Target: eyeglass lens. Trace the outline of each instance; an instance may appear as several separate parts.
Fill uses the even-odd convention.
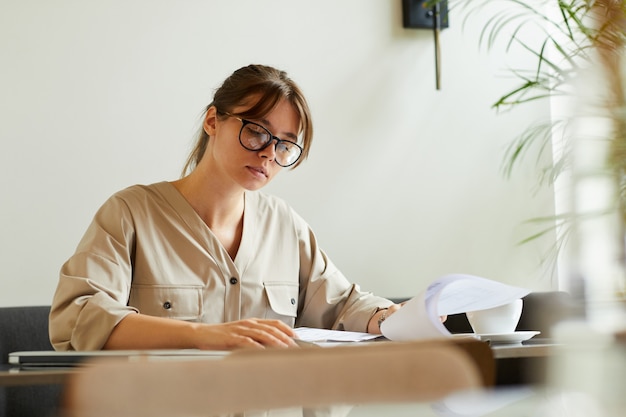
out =
[[[263,127],[252,122],[246,122],[242,127],[240,134],[240,142],[246,149],[256,151],[261,150],[268,146],[272,143],[274,138],[268,130]],[[275,149],[276,156],[275,159],[278,164],[282,166],[289,166],[296,162],[300,156],[301,152],[301,148],[294,143],[276,138],[277,142]]]

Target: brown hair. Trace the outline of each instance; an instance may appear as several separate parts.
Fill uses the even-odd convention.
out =
[[[249,109],[237,115],[243,118],[256,119],[264,118],[277,105],[280,100],[285,99],[291,103],[300,118],[300,132],[302,136],[302,142],[303,152],[301,157],[291,168],[298,166],[308,155],[312,140],[313,130],[310,111],[306,99],[297,84],[289,78],[286,72],[265,65],[251,65],[241,68],[232,73],[215,92],[213,100],[207,107],[204,113],[214,105],[218,111],[218,115],[231,112],[233,108],[245,104],[251,96],[259,96],[258,101]],[[195,168],[203,156],[209,140],[208,134],[201,127],[196,143],[185,164],[182,172],[183,176]]]

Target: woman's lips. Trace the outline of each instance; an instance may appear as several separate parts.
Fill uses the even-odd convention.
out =
[[[267,178],[267,171],[266,169],[262,167],[258,167],[248,166],[247,168],[254,174],[257,176],[264,178]]]

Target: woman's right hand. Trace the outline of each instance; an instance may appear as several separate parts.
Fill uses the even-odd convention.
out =
[[[201,349],[224,350],[238,348],[293,347],[298,346],[294,340],[296,336],[292,328],[278,320],[258,319],[252,318],[237,321],[218,324],[204,324],[198,323],[195,329],[196,332],[197,348]]]
[[[111,333],[103,348],[108,349],[185,349],[194,348],[208,350],[225,350],[238,348],[291,347],[297,346],[294,340],[296,336],[292,328],[279,320],[257,319],[247,319],[231,322],[216,324],[211,324],[192,322],[156,317],[133,313],[128,315],[117,324]]]

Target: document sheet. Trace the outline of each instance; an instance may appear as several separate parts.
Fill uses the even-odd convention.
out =
[[[391,340],[402,341],[452,336],[441,321],[441,316],[491,308],[506,304],[529,294],[530,290],[476,276],[464,274],[450,274],[441,277],[434,281],[422,292],[405,303],[400,309],[390,316],[382,323],[381,328],[383,336]],[[337,331],[320,329],[300,328],[295,330],[299,338],[306,341],[317,342],[355,342],[374,339],[379,336],[366,333]]]

